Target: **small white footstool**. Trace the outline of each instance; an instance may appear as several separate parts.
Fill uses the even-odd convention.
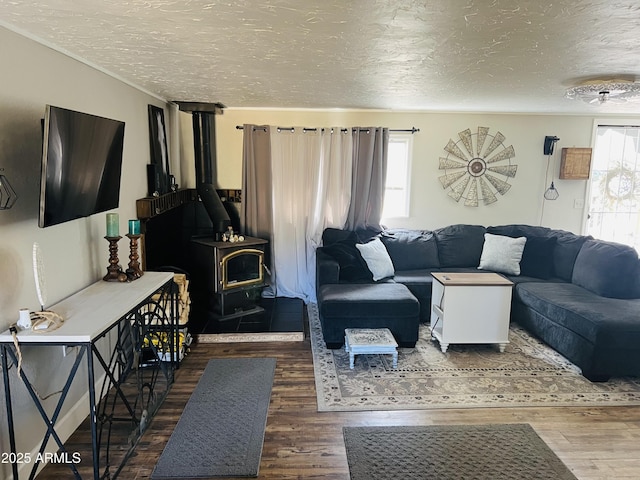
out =
[[[362,354],[391,354],[393,357],[393,368],[397,368],[398,355],[397,348],[398,345],[389,328],[375,329],[369,329],[347,328],[345,331],[345,351],[349,354],[350,364],[350,368],[354,370],[355,355]]]

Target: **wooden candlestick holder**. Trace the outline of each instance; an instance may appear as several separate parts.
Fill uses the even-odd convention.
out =
[[[138,251],[138,241],[141,236],[140,234],[127,234],[127,236],[130,240],[130,253],[129,257],[130,261],[128,265],[129,268],[126,270],[126,274],[130,282],[139,278],[144,274],[140,267]]]
[[[104,281],[111,281],[126,282],[128,278],[119,264],[118,251],[118,241],[123,237],[117,236],[115,237],[107,236],[105,238],[109,243],[109,264],[107,268],[108,273],[103,278]]]

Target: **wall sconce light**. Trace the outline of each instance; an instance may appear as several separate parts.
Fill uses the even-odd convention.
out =
[[[548,177],[551,157],[554,152],[554,147],[556,143],[560,140],[558,136],[545,136],[543,149],[543,153],[547,156],[547,170],[545,176],[545,181]],[[556,200],[559,196],[559,192],[555,187],[552,173],[550,186],[544,193],[544,199],[549,200]]]
[[[555,143],[559,141],[559,138],[556,136],[545,136],[543,150],[544,155],[552,155],[554,151],[554,149]]]
[[[0,210],[6,210],[11,208],[15,203],[18,197],[18,196],[14,189],[13,189],[6,176],[0,173]],[[4,169],[0,167],[0,171],[4,171]]]

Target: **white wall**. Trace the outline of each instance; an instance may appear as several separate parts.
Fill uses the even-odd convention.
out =
[[[254,110],[229,108],[221,115],[216,117],[218,154],[218,183],[221,188],[241,188],[242,132],[234,127],[246,123],[291,126],[321,127],[334,126],[385,126],[396,129],[419,128],[421,132],[414,134],[411,194],[411,210],[409,219],[386,219],[386,225],[431,229],[455,223],[493,225],[511,223],[541,224],[545,226],[581,233],[584,214],[583,209],[574,209],[574,199],[584,199],[587,181],[558,180],[561,147],[592,147],[592,133],[594,117],[582,116],[451,113],[420,113],[369,111]],[[450,138],[458,142],[458,133],[468,128],[475,132],[478,126],[489,127],[492,135],[499,131],[506,137],[505,146],[513,145],[516,155],[511,162],[518,165],[517,176],[510,181],[512,188],[495,203],[489,206],[467,207],[449,198],[437,178],[444,173],[438,169],[438,159],[447,155],[444,149]],[[561,194],[558,200],[546,203],[542,213],[542,196],[548,185],[545,181],[547,158],[542,152],[545,135],[556,135],[561,139],[556,145],[551,165],[556,187]]]
[[[119,209],[121,233],[127,231],[127,219],[135,217],[135,200],[146,195],[146,165],[150,159],[147,108],[149,103],[166,107],[165,103],[107,75],[35,42],[0,27],[0,64],[2,68],[0,95],[0,165],[20,197],[12,210],[0,211],[0,331],[4,331],[17,320],[19,308],[39,309],[33,278],[31,255],[33,242],[39,242],[42,251],[48,294],[47,307],[98,280],[105,274],[109,256],[105,234],[105,213],[43,229],[38,228],[38,213],[42,135],[41,125],[46,103],[119,120],[125,122],[124,156]],[[24,361],[23,367],[43,395],[61,389],[73,361],[72,357],[63,358],[61,349],[23,349]],[[15,420],[18,427],[18,451],[29,452],[39,444],[43,429],[40,417],[31,405],[24,388],[16,380],[15,369],[11,369],[11,385],[14,395]],[[0,452],[9,452],[3,385],[0,397]],[[82,371],[74,384],[69,401],[73,405],[87,391],[86,376]],[[87,413],[80,418],[69,417],[66,428],[72,431]],[[0,478],[9,478],[8,466],[3,464]],[[57,400],[58,394],[45,403],[51,407]],[[165,107],[165,117],[171,119],[171,111]],[[128,254],[120,256],[121,263],[127,259]],[[120,249],[127,247],[121,240]]]

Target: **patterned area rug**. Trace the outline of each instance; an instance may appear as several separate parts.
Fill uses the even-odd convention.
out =
[[[503,354],[493,345],[450,345],[447,353],[442,353],[437,342],[431,340],[428,325],[421,325],[420,337],[415,349],[399,349],[398,369],[393,369],[391,355],[356,355],[354,370],[349,369],[349,356],[343,349],[327,350],[323,341],[317,306],[309,303],[308,313],[316,383],[318,411],[392,410],[448,408],[558,406],[640,405],[640,378],[619,378],[601,383],[593,383],[581,376],[580,370],[552,349],[534,338],[517,325],[511,325],[509,342]]]
[[[347,427],[343,429],[351,480],[439,479],[444,480],[472,479],[477,480],[514,480],[527,479],[548,480],[576,480],[575,476],[570,471],[528,424],[507,424],[503,425],[463,425],[408,427]]]

